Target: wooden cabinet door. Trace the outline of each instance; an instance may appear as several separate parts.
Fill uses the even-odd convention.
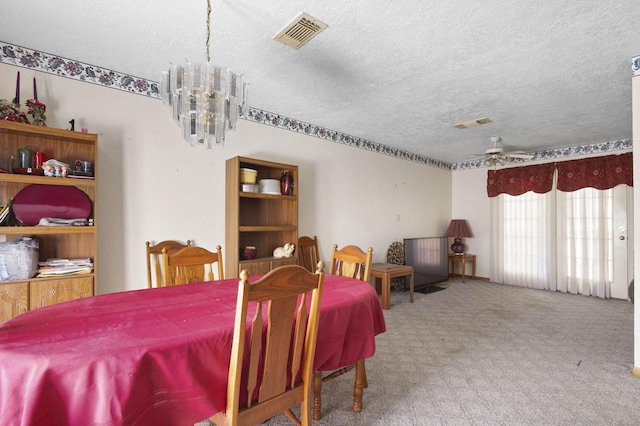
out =
[[[263,275],[270,271],[270,262],[267,260],[263,260],[261,261],[243,261],[239,263],[239,268],[238,275],[243,270],[247,270],[249,277],[257,275]]]
[[[0,284],[0,322],[5,321],[28,310],[28,282],[19,282],[17,283],[8,283]]]
[[[298,261],[297,257],[291,257],[289,258],[282,258],[274,260],[271,261],[271,269],[273,269],[280,266],[287,265],[297,265]]]
[[[31,304],[30,309],[34,309],[65,301],[91,296],[93,295],[93,277],[84,277],[71,279],[67,278],[63,280],[36,280],[30,282],[30,300]]]
[[[271,270],[277,267],[285,265],[297,265],[298,261],[297,257],[293,257],[289,258],[275,258],[265,259],[254,261],[240,261],[238,274],[243,270],[248,270],[249,277],[257,275],[263,275],[267,273]]]

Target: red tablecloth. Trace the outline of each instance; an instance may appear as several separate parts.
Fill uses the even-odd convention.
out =
[[[28,312],[0,324],[0,425],[169,425],[189,425],[205,419],[224,408],[238,280],[233,279],[174,287],[107,294],[58,304]],[[351,279],[326,274],[322,302],[316,355],[314,365],[316,371],[329,371],[372,356],[375,351],[375,335],[385,332],[385,322],[378,297],[372,285]]]

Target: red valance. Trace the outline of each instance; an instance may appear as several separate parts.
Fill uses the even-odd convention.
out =
[[[494,197],[502,193],[516,196],[531,191],[538,193],[548,193],[552,188],[554,169],[558,171],[557,189],[566,192],[575,191],[587,187],[591,187],[601,190],[609,189],[621,184],[633,186],[633,154],[630,152],[618,155],[611,155],[560,162],[488,171],[487,186],[488,197]]]
[[[487,186],[488,197],[494,197],[502,193],[504,193],[515,196],[531,191],[538,193],[545,193],[551,191],[553,182],[553,176],[555,165],[552,163],[519,167],[488,171]]]
[[[596,189],[603,190],[612,188],[620,184],[625,184],[629,186],[633,186],[633,161],[632,152],[623,154],[594,157],[556,163],[556,167],[558,171],[558,176],[557,189],[561,191],[568,192],[575,191],[587,187],[592,187]]]

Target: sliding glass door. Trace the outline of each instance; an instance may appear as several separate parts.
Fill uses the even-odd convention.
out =
[[[609,298],[627,299],[627,284],[633,275],[632,248],[632,211],[632,188],[625,185],[618,185],[612,189],[604,190],[586,188],[571,192],[553,190],[545,194],[538,194],[531,192],[516,196],[501,194],[493,199],[494,216],[495,260],[491,279],[507,284]]]

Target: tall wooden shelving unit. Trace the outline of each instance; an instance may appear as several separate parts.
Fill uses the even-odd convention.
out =
[[[298,232],[298,166],[244,157],[234,157],[226,161],[226,237],[224,262],[225,262],[225,278],[238,277],[240,270],[246,269],[250,275],[261,275],[278,266],[298,263],[297,257],[285,258],[272,258],[274,249],[288,243],[297,244]],[[293,195],[276,195],[246,192],[241,191],[240,176],[240,168],[249,168],[257,170],[259,179],[280,179],[282,173],[286,171],[293,175]],[[242,253],[245,246],[256,246],[257,254],[255,259],[249,260],[243,259]]]
[[[97,291],[97,269],[98,265],[97,246],[96,192],[97,186],[95,179],[79,179],[0,173],[0,202],[6,203],[25,187],[31,184],[73,186],[83,191],[92,202],[92,216],[95,226],[71,226],[51,227],[29,226],[0,226],[0,234],[6,242],[22,236],[29,236],[39,240],[39,257],[41,261],[50,258],[91,258],[93,262],[93,272],[89,274],[73,275],[0,282],[0,322],[27,311],[55,303],[94,295]],[[26,147],[43,152],[49,157],[72,165],[79,159],[94,162],[94,171],[97,167],[97,135],[5,121],[0,121],[0,159],[8,161],[11,155],[15,155],[20,147]]]

